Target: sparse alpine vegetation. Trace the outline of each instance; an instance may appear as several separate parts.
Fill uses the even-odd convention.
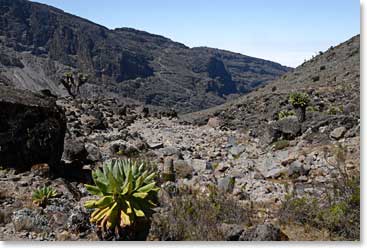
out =
[[[289,96],[289,100],[290,104],[294,107],[297,112],[298,118],[300,122],[304,122],[306,118],[306,110],[310,102],[310,98],[308,94],[299,92],[294,92],[296,93],[291,93]]]
[[[32,200],[34,204],[41,207],[45,207],[49,202],[50,199],[56,197],[57,195],[57,191],[51,187],[47,186],[45,186],[43,187],[38,188],[33,192],[32,196]]]

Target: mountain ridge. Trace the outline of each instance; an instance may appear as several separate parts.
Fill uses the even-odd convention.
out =
[[[182,120],[186,122],[200,124],[206,124],[208,120],[213,117],[218,117],[223,121],[223,125],[228,128],[235,129],[241,128],[246,129],[253,129],[255,133],[260,133],[267,128],[269,122],[273,121],[280,110],[287,110],[288,99],[290,92],[304,92],[309,94],[311,98],[311,105],[318,109],[316,111],[312,111],[311,115],[318,113],[326,112],[333,108],[340,107],[343,109],[345,115],[353,114],[359,116],[359,111],[360,73],[359,69],[360,61],[360,36],[359,34],[343,42],[330,48],[277,79],[268,83],[249,93],[236,99],[214,107],[196,112],[187,114],[182,116]],[[344,92],[347,88],[349,92]]]
[[[79,71],[91,75],[91,79],[82,90],[82,96],[128,97],[133,98],[145,104],[173,108],[181,112],[190,112],[214,106],[226,102],[228,98],[239,96],[281,75],[291,69],[274,62],[214,48],[199,47],[189,48],[183,44],[162,36],[130,28],[109,29],[100,25],[50,6],[23,0],[0,0],[0,8],[0,45],[4,59],[0,65],[0,82],[35,91],[46,88],[57,94],[63,95],[66,91],[57,83],[65,71]]]

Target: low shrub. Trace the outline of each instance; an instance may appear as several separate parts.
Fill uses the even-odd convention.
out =
[[[325,184],[323,189],[325,193],[324,197],[300,196],[295,194],[288,196],[284,202],[279,213],[279,220],[284,223],[290,222],[294,222],[302,224],[307,224],[321,229],[324,228],[328,230],[331,236],[335,236],[347,240],[360,240],[360,179],[359,175],[350,176],[345,170],[346,150],[343,146],[338,146],[333,150],[336,160],[335,164],[330,164],[338,171],[340,176],[334,180],[331,184]]]
[[[277,117],[278,115],[278,120],[281,120],[285,118],[290,116],[294,116],[296,113],[293,111],[285,110],[281,110],[283,111],[278,112]]]
[[[360,217],[359,194],[360,194],[359,187],[359,180],[354,180],[350,182],[353,186],[349,189],[352,191],[350,195],[337,199],[333,199],[329,202],[325,202],[326,199],[321,199],[310,197],[302,197],[288,196],[288,199],[283,204],[280,214],[280,219],[282,223],[295,222],[301,224],[307,224],[319,228],[324,228],[328,230],[330,234],[348,240],[360,240]]]
[[[332,106],[327,110],[327,114],[332,115],[337,115],[343,113],[343,107],[341,106]]]
[[[170,201],[170,206],[166,206],[167,211],[154,215],[152,222],[151,235],[161,240],[225,240],[225,235],[220,227],[220,223],[233,224],[237,224],[245,226],[250,224],[251,211],[249,207],[242,206],[240,202],[232,197],[219,191],[216,187],[213,186],[208,188],[210,193],[204,194],[196,190],[190,191],[191,190],[180,189],[178,195],[173,197]]]
[[[306,109],[307,112],[319,112],[319,109],[317,107],[313,106],[308,106]]]

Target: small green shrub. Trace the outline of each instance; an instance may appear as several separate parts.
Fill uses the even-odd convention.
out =
[[[308,94],[304,93],[296,92],[289,94],[289,103],[294,107],[297,112],[297,116],[299,121],[302,122],[304,122],[306,118],[306,109],[310,102],[310,98]]]
[[[287,110],[283,110],[279,112],[278,115],[278,120],[280,120],[290,116],[294,116],[296,114],[294,113],[296,112]]]
[[[291,93],[289,97],[289,102],[294,106],[292,107],[299,108],[306,108],[310,102],[310,100],[309,95],[305,93],[295,92],[296,93]]]
[[[120,150],[116,152],[116,155],[120,155],[120,156],[124,155],[124,151],[122,150]]]
[[[287,140],[280,140],[273,143],[273,149],[276,150],[281,150],[289,146],[289,141]]]
[[[44,187],[38,188],[33,192],[32,196],[32,200],[34,204],[41,207],[45,207],[48,203],[50,201],[48,200],[57,196],[57,191],[51,187],[45,186]]]
[[[145,169],[147,163],[129,160],[112,160],[111,162],[104,164],[102,170],[96,169],[92,174],[95,185],[85,185],[88,191],[92,194],[100,197],[99,199],[87,201],[84,207],[95,209],[91,216],[90,221],[98,226],[103,233],[114,231],[115,237],[120,237],[125,240],[130,240],[135,238],[137,229],[137,223],[143,223],[152,213],[152,208],[156,206],[155,195],[159,189],[154,181],[155,173],[151,173]]]
[[[306,109],[307,112],[319,112],[319,109],[317,107],[313,106],[308,106]]]
[[[327,110],[327,114],[332,115],[337,115],[343,113],[343,107],[341,106],[332,106]]]
[[[318,214],[317,202],[317,198],[305,197],[296,197],[291,195],[287,195],[280,212],[280,216],[281,222],[285,223],[290,221],[294,221],[303,224],[309,223],[315,220]]]

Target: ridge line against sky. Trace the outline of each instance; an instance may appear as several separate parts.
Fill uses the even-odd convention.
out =
[[[129,27],[164,36],[191,47],[204,46],[228,50],[250,56],[274,61],[294,68],[318,53],[338,44],[360,33],[360,2],[356,0],[279,0],[275,1],[263,0],[187,0],[183,1],[151,0],[122,1],[118,0],[107,0],[103,2],[99,0],[78,1],[70,0],[35,0],[35,2],[45,3],[112,29],[120,27]]]

